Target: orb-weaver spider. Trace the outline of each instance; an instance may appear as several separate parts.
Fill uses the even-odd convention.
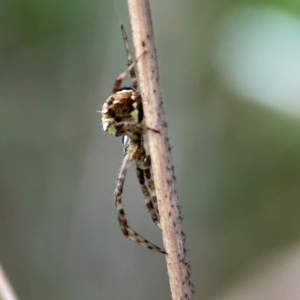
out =
[[[126,237],[142,246],[157,252],[166,253],[164,250],[153,244],[141,236],[129,226],[125,215],[121,198],[124,184],[128,169],[131,161],[135,161],[138,181],[140,185],[146,201],[147,207],[154,222],[160,229],[159,216],[157,206],[157,201],[154,183],[151,172],[151,160],[149,155],[146,150],[145,141],[146,127],[144,121],[142,99],[138,91],[138,86],[136,74],[134,66],[137,61],[133,62],[126,33],[122,24],[121,28],[126,50],[128,67],[125,71],[118,76],[115,82],[112,93],[105,102],[102,109],[102,122],[104,131],[116,136],[122,136],[122,140],[124,151],[124,156],[121,168],[117,180],[116,188],[114,193],[115,199],[115,204],[117,209],[120,226],[123,233]],[[128,88],[121,88],[122,81],[128,73],[130,73],[132,82],[132,87]]]

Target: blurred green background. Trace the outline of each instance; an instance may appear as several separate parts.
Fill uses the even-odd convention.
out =
[[[155,36],[165,103],[180,201],[184,219],[183,223],[196,292],[194,299],[299,299],[300,251],[300,137],[300,2],[295,0],[253,1],[168,0],[151,2]],[[119,229],[113,202],[113,192],[122,157],[121,140],[102,133],[100,114],[96,113],[110,93],[115,79],[126,67],[126,57],[119,24],[123,22],[130,36],[126,2],[118,0],[113,1],[3,0],[0,12],[0,154],[0,260],[21,300],[170,299],[164,257],[126,240]],[[148,239],[162,246],[160,234],[150,219],[132,167],[125,186],[124,199],[130,225]]]

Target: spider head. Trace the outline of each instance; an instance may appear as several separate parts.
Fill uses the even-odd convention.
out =
[[[143,119],[143,112],[141,98],[137,92],[130,88],[123,88],[109,97],[104,104],[101,111],[102,115],[102,120],[103,130],[108,133],[112,135],[119,136],[125,134],[118,131],[115,126],[117,123],[128,122],[140,123]]]

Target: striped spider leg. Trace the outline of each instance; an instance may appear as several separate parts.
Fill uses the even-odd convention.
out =
[[[128,44],[127,37],[123,26],[121,27],[127,55],[128,68],[122,73],[118,77],[115,82],[112,93],[105,102],[102,109],[102,122],[104,131],[116,136],[122,136],[123,147],[125,152],[122,164],[117,181],[117,185],[115,191],[115,204],[117,209],[120,226],[123,233],[126,237],[142,246],[161,253],[166,253],[165,251],[146,240],[132,229],[129,225],[125,216],[121,197],[126,176],[131,161],[135,161],[138,181],[145,198],[148,210],[154,223],[160,228],[159,219],[157,212],[157,203],[154,183],[152,179],[151,169],[151,163],[150,156],[147,154],[144,143],[144,137],[146,133],[146,128],[143,118],[143,109],[141,96],[137,90],[138,85],[134,67],[136,62],[132,62],[132,58]],[[130,73],[132,82],[132,87],[128,88],[121,88],[122,81],[128,73]],[[150,189],[149,193],[148,185]]]
[[[157,212],[155,205],[157,202],[154,183],[152,179],[151,169],[150,171],[151,163],[150,156],[148,155],[144,146],[143,135],[139,134],[135,137],[131,135],[131,140],[127,135],[123,135],[122,141],[125,155],[127,151],[127,147],[131,144],[134,148],[134,152],[132,154],[132,158],[136,163],[136,172],[139,184],[146,200],[146,204],[152,219],[157,226],[161,229]],[[151,191],[150,195],[149,190],[145,182],[145,177],[149,187]]]
[[[130,227],[125,216],[121,197],[125,180],[127,173],[131,160],[135,160],[136,164],[137,176],[146,200],[148,208],[154,222],[159,226],[159,221],[157,217],[156,212],[153,206],[151,201],[151,197],[148,189],[145,183],[144,173],[142,168],[150,169],[149,160],[144,160],[143,158],[146,152],[143,144],[141,139],[137,138],[137,139],[127,138],[129,137],[124,135],[123,140],[124,150],[125,154],[119,174],[117,181],[117,185],[115,191],[115,198],[116,206],[118,213],[118,217],[121,229],[123,233],[126,237],[142,246],[154,251],[159,252],[165,254],[166,252],[157,246],[145,239]],[[134,126],[134,123],[131,123],[129,127]],[[123,123],[119,123],[118,125],[123,125]],[[143,135],[138,135],[141,137]]]

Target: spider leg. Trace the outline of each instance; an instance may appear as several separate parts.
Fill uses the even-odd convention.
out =
[[[135,142],[140,139],[141,135],[143,135],[145,132],[145,128],[144,124],[136,122],[120,122],[115,124],[116,132],[119,136],[122,135],[126,135],[134,142]]]
[[[158,207],[154,181],[152,178],[153,177],[150,169],[151,165],[151,159],[149,154],[145,156],[146,152],[144,145],[143,145],[138,148],[135,149],[140,152],[140,159],[138,154],[134,157],[139,168],[142,169],[147,180],[147,183],[150,189],[151,193],[152,200],[154,208],[154,209],[158,214],[159,215]]]
[[[147,186],[146,187],[145,181],[144,170],[140,169],[137,165],[136,172],[137,170],[137,177],[143,193],[146,201],[146,204],[152,219],[155,224],[161,229],[161,228],[157,214],[152,202],[152,199]]]
[[[136,61],[135,61],[129,65],[124,72],[121,73],[117,78],[115,82],[114,87],[112,93],[113,94],[117,92],[120,88],[123,80],[127,74],[127,73],[132,71],[133,70],[136,63]]]
[[[154,182],[152,179],[152,175],[150,170],[151,162],[150,156],[146,154],[146,150],[144,144],[143,138],[140,136],[140,140],[136,142],[137,143],[132,142],[132,147],[134,144],[134,150],[132,153],[132,159],[134,159],[136,163],[137,171],[137,177],[146,200],[147,207],[155,224],[161,229],[159,221],[157,206],[157,201]],[[147,180],[148,186],[145,183],[145,176]],[[148,187],[150,188],[151,193],[150,195]]]
[[[134,71],[134,67],[137,62],[140,58],[140,57],[146,53],[146,51],[144,51],[139,57],[126,68],[126,70],[119,75],[116,80],[114,86],[112,93],[113,94],[120,90],[121,85],[123,80],[127,74],[132,72],[133,69]],[[134,81],[134,79],[131,80]],[[134,73],[135,75],[135,70]],[[134,85],[134,82],[133,83]],[[134,87],[133,88],[134,90]]]
[[[124,42],[127,56],[127,61],[129,67],[132,63],[132,57],[129,45],[127,36],[123,25],[121,25],[121,28]],[[133,67],[130,71],[130,73],[132,81],[132,87],[135,91],[137,88],[137,80],[135,70]]]
[[[143,138],[140,137],[140,139],[137,143],[133,143],[137,145],[136,146],[132,156],[135,161],[136,161],[137,167],[138,168],[144,171],[143,178],[143,182],[141,184],[139,177],[139,173],[138,175],[138,179],[141,185],[143,192],[143,189],[142,184],[143,184],[145,180],[144,179],[146,177],[148,185],[150,189],[151,193],[151,206],[154,207],[155,214],[157,212],[158,216],[159,216],[155,186],[154,182],[152,178],[152,174],[150,169],[151,165],[151,159],[150,155],[147,155],[144,143]],[[156,216],[157,220],[158,219],[160,218]],[[157,224],[160,229],[160,225]],[[149,195],[149,191],[147,191],[148,193]],[[156,223],[154,219],[152,218],[154,221]],[[145,197],[147,197],[146,194]]]
[[[152,128],[146,127],[143,123],[135,122],[128,122],[124,121],[126,122],[119,122],[115,125],[117,130],[120,131],[121,134],[119,135],[125,134],[129,136],[130,138],[130,132],[133,132],[138,135],[144,135],[146,132],[146,130],[151,130],[155,132],[156,133],[161,133],[157,130]]]
[[[151,173],[150,168],[144,170],[148,185],[151,191],[151,195],[153,203],[153,205],[159,216],[159,211],[158,209],[156,193],[155,188],[154,182],[152,178],[152,174]]]
[[[130,164],[131,158],[130,151],[128,151],[124,157],[122,164],[117,181],[117,185],[115,191],[115,204],[117,209],[120,226],[123,233],[126,237],[142,246],[154,251],[166,254],[164,250],[153,244],[141,236],[130,227],[127,221],[124,210],[121,196],[123,191],[123,187],[128,169]]]

